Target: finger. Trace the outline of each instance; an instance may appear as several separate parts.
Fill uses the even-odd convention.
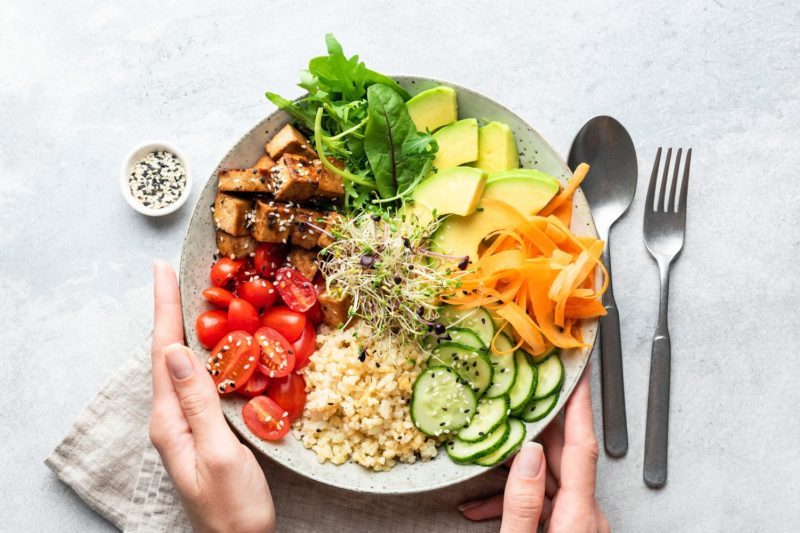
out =
[[[551,422],[540,435],[540,439],[544,448],[547,459],[548,468],[557,483],[560,480],[562,453],[564,441],[564,432],[563,417],[559,414]]]
[[[594,495],[596,475],[596,466],[599,453],[593,422],[590,383],[590,371],[588,365],[576,388],[565,407],[564,437],[564,446],[562,454],[561,475],[559,479],[561,490],[575,490],[587,495]]]
[[[215,453],[221,446],[238,442],[225,421],[216,388],[210,376],[197,360],[192,351],[180,344],[172,344],[163,349],[171,380],[184,414],[195,440],[195,444],[201,456],[204,451]]]
[[[467,518],[474,521],[484,520],[501,516],[503,511],[503,495],[499,494],[485,499],[467,502],[458,506],[458,510]]]
[[[548,459],[548,467],[546,472],[545,489],[546,495],[551,498],[555,496],[558,490],[558,483],[552,473]]]
[[[151,351],[153,387],[153,400],[155,405],[160,404],[162,398],[174,396],[173,388],[163,360],[163,348],[170,344],[183,342],[183,325],[180,304],[180,297],[176,275],[167,262],[156,259],[153,264],[154,276],[154,327]]]
[[[503,518],[501,526],[501,532],[535,531],[537,527],[542,511],[545,497],[545,475],[546,465],[542,446],[535,442],[527,442],[523,446],[511,468],[505,490],[503,502]]]

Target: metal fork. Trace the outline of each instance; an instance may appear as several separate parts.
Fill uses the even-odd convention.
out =
[[[683,149],[678,148],[670,181],[670,165],[672,157],[672,148],[668,149],[661,179],[659,193],[656,199],[656,192],[662,149],[658,148],[646,199],[644,219],[644,239],[646,247],[657,263],[660,271],[660,302],[658,323],[652,345],[649,391],[647,411],[643,478],[646,484],[653,488],[663,487],[667,478],[667,465],[671,348],[668,326],[669,267],[683,249],[686,215],[688,183],[692,150],[687,150],[682,181],[678,178]],[[665,196],[669,184],[669,197]]]

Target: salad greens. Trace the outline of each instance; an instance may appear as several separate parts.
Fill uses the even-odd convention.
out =
[[[346,192],[345,207],[350,211],[403,199],[429,172],[438,147],[431,135],[417,132],[405,107],[405,101],[409,99],[409,93],[390,78],[367,68],[357,55],[347,58],[339,42],[330,34],[326,34],[327,55],[310,59],[307,71],[301,71],[299,86],[307,91],[308,95],[296,101],[291,101],[268,91],[265,96],[275,105],[290,114],[300,127],[312,133],[315,146],[323,165],[343,178]],[[344,170],[329,159],[334,158],[344,163]]]
[[[374,173],[378,193],[385,199],[393,199],[401,197],[411,191],[428,174],[436,151],[429,148],[436,143],[430,134],[417,132],[403,101],[399,95],[384,85],[376,84],[368,88],[368,114],[364,140],[364,147],[371,167]]]

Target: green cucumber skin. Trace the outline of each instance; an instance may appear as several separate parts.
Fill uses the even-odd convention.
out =
[[[467,443],[475,443],[484,440],[507,420],[509,412],[509,400],[507,395],[506,395],[495,398],[482,398],[478,403],[475,414],[470,422],[471,425],[475,418],[475,417],[479,415],[480,402],[487,399],[494,400],[501,398],[504,398],[504,416],[497,420],[494,425],[487,429],[484,434],[474,439],[468,439],[464,438],[460,435],[463,431],[463,429],[457,433],[455,439]]]
[[[505,425],[503,437],[499,439],[497,443],[484,450],[479,451],[465,458],[456,458],[451,453],[450,442],[446,442],[444,445],[448,455],[452,460],[458,464],[468,464],[473,463],[480,458],[493,453],[505,444],[510,434],[510,427],[508,421],[504,421]],[[498,431],[503,427],[502,425],[495,430]]]
[[[519,353],[523,355],[519,356],[523,359],[525,364],[529,366],[533,374],[533,381],[523,401],[515,406],[511,404],[512,416],[516,416],[516,413],[521,412],[533,397],[538,383],[538,368],[530,361],[527,353],[519,349],[515,354],[515,359]],[[517,373],[517,378],[519,378],[519,369]],[[519,360],[516,361],[519,368]]]
[[[537,368],[551,358],[555,358],[558,362],[560,375],[556,385],[548,391],[544,391],[540,392],[537,390],[533,397],[533,400],[537,400],[549,397],[556,392],[560,392],[562,386],[564,381],[564,367],[558,352],[549,355],[536,364]]]
[[[451,372],[456,375],[456,379],[460,379],[457,372],[449,367],[441,366],[431,366],[422,371],[415,380],[412,386],[412,393],[410,413],[412,423],[419,431],[428,436],[433,437],[441,436],[441,430],[438,436],[435,432],[429,433],[422,429],[417,423],[414,406],[416,393],[415,393],[418,382],[423,378],[424,374],[441,370]],[[474,392],[470,386],[461,384],[471,395],[473,400],[470,415],[468,418],[472,417],[477,406],[477,398]],[[459,429],[459,427],[453,428],[443,428],[449,430],[451,433]]]
[[[518,449],[525,440],[527,435],[527,428],[523,422],[515,418],[509,418],[508,422],[509,424],[517,423],[521,425],[522,429],[521,437],[514,443],[498,458],[494,458],[494,462],[487,462],[486,460],[489,454],[483,456],[474,461],[474,463],[480,466],[491,467],[500,464],[506,460],[518,450]],[[507,445],[510,438],[510,430],[509,435],[503,445]]]
[[[549,396],[539,399],[532,399],[528,406],[523,411],[521,415],[521,419],[526,422],[529,423],[537,422],[547,416],[554,408],[557,405],[560,392],[556,392]],[[534,416],[531,416],[536,404],[543,401],[548,401],[549,403],[546,410]]]

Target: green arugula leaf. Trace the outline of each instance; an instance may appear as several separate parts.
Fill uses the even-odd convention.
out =
[[[265,94],[268,100],[277,106],[278,108],[283,110],[290,114],[294,119],[308,129],[313,131],[315,117],[313,112],[305,109],[297,102],[290,101],[272,92],[266,92]]]
[[[384,85],[376,84],[370,86],[367,92],[368,110],[364,141],[364,148],[375,178],[375,182],[380,196],[385,199],[409,192],[410,187],[414,185],[429,168],[437,147],[431,145],[432,138],[420,139],[423,134],[418,133],[412,121],[402,98],[392,89]]]

